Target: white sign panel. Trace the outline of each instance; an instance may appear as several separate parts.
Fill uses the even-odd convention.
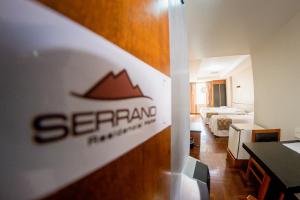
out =
[[[29,199],[43,197],[81,178],[120,156],[167,127],[171,125],[171,95],[170,78],[101,37],[55,12],[32,1],[10,0],[1,0],[0,5],[0,18],[1,22],[0,37],[0,79],[1,91],[0,122],[1,138],[0,143],[1,171],[0,199]]]

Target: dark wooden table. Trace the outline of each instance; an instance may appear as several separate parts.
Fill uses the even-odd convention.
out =
[[[300,192],[300,154],[292,150],[285,146],[280,142],[261,142],[259,143],[247,143],[243,144],[243,147],[250,155],[266,172],[270,176],[272,181],[275,181],[279,188],[284,193],[286,198],[292,197],[294,193]]]

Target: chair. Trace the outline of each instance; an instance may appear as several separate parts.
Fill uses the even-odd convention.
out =
[[[248,179],[251,172],[260,184],[258,196],[257,200],[262,200],[264,199],[266,194],[267,194],[268,187],[271,180],[271,179],[269,176],[257,162],[252,158],[249,159],[247,170],[246,173],[246,178]]]
[[[261,130],[252,130],[252,142],[269,142],[280,141],[280,129],[265,129]]]
[[[251,172],[260,184],[260,186],[257,200],[262,200],[264,199],[268,189],[271,179],[269,176],[257,162],[252,158],[250,158],[248,162],[248,165],[245,177],[248,179]],[[280,141],[280,129],[265,129],[261,130],[252,130],[252,142],[269,142]],[[251,196],[251,195],[246,198],[250,200],[255,197]]]

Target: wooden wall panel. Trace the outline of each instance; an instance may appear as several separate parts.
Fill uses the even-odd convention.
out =
[[[166,7],[164,5],[167,0],[90,0],[86,1],[82,0],[39,0],[43,3],[65,15],[116,44],[142,60],[164,73],[169,75],[169,40],[168,17],[168,13]]]
[[[161,5],[165,0],[92,0],[85,1],[80,0],[40,0],[40,2],[70,18],[109,40],[165,74],[169,75],[170,71],[169,50],[168,17],[168,12]],[[137,199],[149,200],[156,199],[169,199],[170,187],[170,176],[169,178],[171,154],[170,156],[171,130],[169,127],[111,163],[83,178],[45,198],[46,199],[126,199],[132,200]]]
[[[68,186],[45,198],[48,200],[61,200],[70,199],[75,200],[90,199],[121,200],[140,200],[169,199],[170,185],[170,177],[167,175],[170,170],[170,127],[163,131],[119,158],[106,166],[92,173],[86,177]]]

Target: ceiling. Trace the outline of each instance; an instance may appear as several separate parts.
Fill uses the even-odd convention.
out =
[[[225,78],[227,74],[228,74],[233,70],[240,64],[246,60],[246,59],[250,59],[250,55],[239,55],[235,56],[215,57],[199,59],[190,62],[190,82],[196,82],[207,81],[215,79],[220,79]]]
[[[249,54],[251,50],[265,39],[271,34],[279,30],[281,26],[287,23],[300,9],[300,0],[185,0],[185,4],[187,24],[187,28],[189,51],[189,57],[191,62],[197,62],[197,60],[209,57],[213,57]]]

